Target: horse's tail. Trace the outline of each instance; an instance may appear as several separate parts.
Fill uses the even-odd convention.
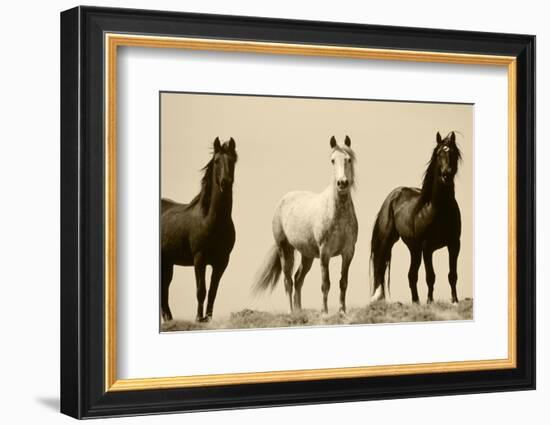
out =
[[[279,280],[282,271],[282,267],[279,255],[279,251],[277,246],[273,245],[268,253],[265,260],[255,277],[252,289],[253,293],[258,294],[267,290],[269,288],[272,292]]]
[[[394,190],[386,199],[378,213],[373,229],[371,241],[371,251],[370,262],[373,269],[374,287],[371,286],[371,297],[379,286],[384,284],[385,271],[388,270],[388,275],[387,284],[388,294],[390,294],[390,280],[391,258],[391,253],[393,245],[398,239],[397,232],[395,228],[393,209]]]

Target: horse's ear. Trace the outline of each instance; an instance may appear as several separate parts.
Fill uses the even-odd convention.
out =
[[[228,142],[228,146],[230,150],[234,152],[236,147],[236,145],[234,139],[231,137]]]
[[[337,144],[336,140],[334,136],[332,136],[330,140],[330,144],[331,148],[334,148]]]
[[[453,132],[452,130],[450,137],[450,141],[453,143],[455,143],[455,138],[456,140],[455,134],[454,130]]]
[[[349,136],[347,134],[344,142],[347,147],[350,147],[351,145],[351,140]]]
[[[441,136],[439,132],[437,132],[436,138],[437,144],[439,144],[443,141],[442,140]]]
[[[217,153],[219,152],[221,148],[221,144],[219,138],[220,137],[216,137],[216,140],[215,138],[213,146],[214,148],[214,152]]]

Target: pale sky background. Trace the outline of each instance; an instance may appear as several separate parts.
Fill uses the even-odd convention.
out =
[[[347,302],[348,308],[367,305],[370,298],[369,279],[370,238],[376,215],[389,191],[399,186],[419,186],[434,147],[437,130],[444,136],[451,130],[459,131],[456,138],[464,157],[455,181],[456,197],[462,213],[462,246],[458,261],[458,299],[473,296],[473,105],[354,100],[310,99],[177,93],[161,93],[161,195],[186,204],[200,191],[201,168],[210,160],[213,141],[218,135],[223,142],[231,137],[235,139],[239,160],[236,164],[232,215],[236,230],[236,243],[228,266],[220,284],[213,315],[218,318],[246,308],[268,311],[287,311],[288,305],[282,280],[272,294],[267,292],[259,298],[252,295],[250,289],[255,275],[273,242],[271,223],[275,207],[285,193],[295,190],[320,192],[326,188],[332,177],[329,141],[333,134],[341,145],[347,133],[357,156],[356,171],[357,188],[352,195],[360,228],[355,253],[350,269]],[[193,268],[176,266],[170,289],[170,306],[175,319],[193,320],[196,312],[195,280]],[[408,248],[399,240],[393,250],[391,277],[391,301],[411,302],[407,274],[409,263]],[[315,261],[305,280],[302,292],[302,307],[320,309],[322,297],[319,260]],[[450,301],[447,249],[434,252],[436,279],[434,298]],[[340,258],[335,256],[330,263],[331,289],[329,295],[329,309],[332,313],[338,309]],[[419,273],[418,289],[421,302],[426,302],[427,290],[423,263]],[[209,283],[210,267],[206,275]]]

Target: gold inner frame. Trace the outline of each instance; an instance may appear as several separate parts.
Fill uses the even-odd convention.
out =
[[[437,373],[507,369],[516,367],[516,169],[516,58],[512,56],[502,56],[382,49],[243,41],[152,36],[105,33],[105,41],[105,194],[105,391],[121,391],[278,382],[413,374],[420,373]],[[118,379],[116,371],[117,354],[116,323],[116,185],[117,50],[120,46],[242,52],[272,54],[333,57],[402,61],[502,66],[507,68],[508,76],[508,357],[504,359],[354,367],[258,372],[129,379]]]

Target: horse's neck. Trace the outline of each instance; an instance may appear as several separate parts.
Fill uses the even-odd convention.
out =
[[[339,196],[337,192],[336,188],[334,184],[330,184],[327,188],[323,193],[326,199],[326,203],[329,215],[334,219],[336,219],[348,216],[349,214],[353,212],[353,203],[351,193],[349,193],[345,196]]]
[[[232,192],[227,192],[223,193],[213,184],[212,190],[210,207],[206,216],[207,220],[216,222],[225,221],[231,219],[232,207]]]
[[[437,208],[443,208],[452,203],[454,199],[454,183],[448,186],[445,186],[440,183],[436,181],[433,186],[432,191],[431,197],[430,201],[431,205]]]

